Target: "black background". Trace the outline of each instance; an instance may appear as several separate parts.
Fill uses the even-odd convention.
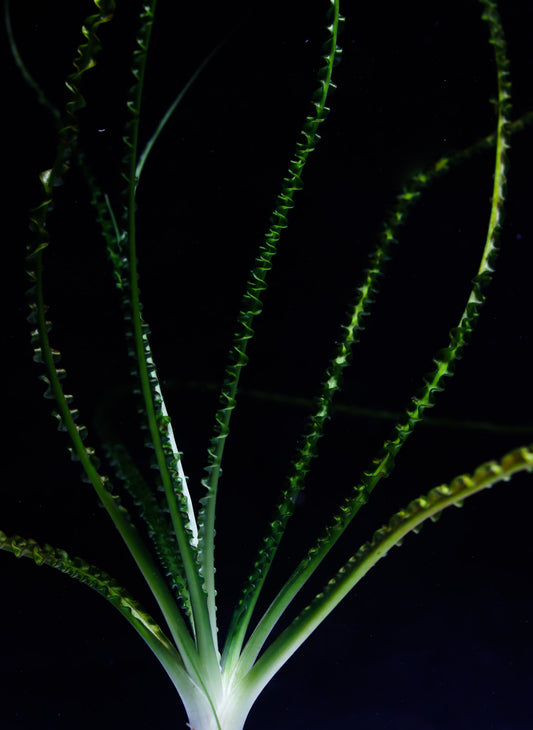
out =
[[[312,399],[381,220],[407,176],[430,161],[471,144],[493,130],[494,65],[478,1],[344,5],[343,62],[336,70],[337,91],[276,260],[234,421],[220,491],[217,551],[220,623],[224,628],[283,480],[308,410],[290,398]],[[199,62],[227,34],[229,39],[186,97],[149,159],[139,189],[139,253],[142,294],[153,347],[193,490],[197,494],[220,381],[245,278],[269,216],[315,84],[327,2],[299,2],[177,4],[160,0],[147,75],[143,131],[145,139]],[[353,727],[368,730],[526,729],[531,727],[531,479],[525,475],[483,494],[424,530],[376,567],[269,685],[249,716],[249,730]],[[487,153],[437,182],[412,212],[338,402],[351,409],[329,422],[317,463],[281,550],[265,602],[288,573],[393,427],[389,415],[402,411],[459,317],[484,244],[493,161]],[[7,51],[4,55],[4,231],[2,251],[4,418],[0,529],[60,546],[106,569],[152,607],[112,526],[66,453],[65,436],[56,432],[31,353],[26,319],[24,259],[28,209],[40,200],[37,173],[54,162],[53,124],[21,80]],[[186,718],[170,682],[133,630],[96,594],[61,575],[2,553],[0,722],[6,730],[110,727],[183,728]],[[393,476],[382,484],[330,561],[330,573],[394,512],[416,496],[532,438],[531,345],[531,131],[512,138],[507,207],[498,268],[477,332],[426,425],[420,426],[404,448]],[[69,385],[91,434],[95,417],[102,412],[134,443],[125,349],[112,279],[82,184],[75,173],[58,192],[46,276],[54,345],[62,351]],[[138,2],[123,3],[100,35],[104,48],[99,65],[86,76],[82,137],[98,178],[119,209],[121,139]],[[90,3],[17,1],[11,13],[22,58],[57,105]],[[532,2],[506,0],[502,12],[511,61],[514,118],[531,109]],[[329,577],[325,569],[297,606],[304,605]]]

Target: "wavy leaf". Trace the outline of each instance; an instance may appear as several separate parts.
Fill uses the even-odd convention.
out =
[[[329,110],[326,104],[329,94],[334,87],[332,80],[333,69],[340,57],[341,51],[338,45],[338,35],[344,19],[339,12],[338,4],[330,0],[328,38],[322,49],[322,64],[318,72],[319,85],[312,98],[313,111],[306,117],[294,155],[291,160],[272,214],[270,227],[260,248],[248,279],[238,318],[238,328],[235,335],[220,397],[220,406],[215,417],[215,434],[210,443],[205,477],[202,482],[206,490],[199,518],[200,533],[199,538],[202,556],[202,573],[207,583],[212,620],[215,621],[214,553],[215,515],[217,488],[220,475],[225,442],[228,435],[231,415],[236,403],[237,390],[241,373],[247,362],[247,346],[254,333],[253,322],[262,310],[262,297],[281,234],[288,224],[288,214],[295,204],[295,193],[302,188],[302,174],[309,156],[313,151],[320,138],[318,131]],[[266,564],[260,582],[255,584],[255,591],[246,593],[246,612],[233,619],[226,645],[226,653],[230,649],[235,657],[243,638],[249,618],[267,571]]]

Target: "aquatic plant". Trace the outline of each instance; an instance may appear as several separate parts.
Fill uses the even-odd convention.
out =
[[[138,299],[137,260],[151,252],[137,253],[134,246],[138,228],[146,235],[151,231],[136,224],[136,206],[140,211],[147,172],[141,168],[137,144],[145,59],[154,8],[143,8],[140,41],[134,56],[136,82],[129,96],[133,118],[128,121],[124,168],[127,181],[125,214],[120,218],[121,203],[112,186],[104,187],[90,169],[95,160],[82,154],[83,88],[101,49],[96,32],[103,37],[114,8],[97,2],[98,13],[87,20],[75,67],[67,82],[70,94],[64,113],[57,113],[59,148],[54,164],[41,176],[46,198],[31,212],[33,236],[28,252],[28,265],[34,284],[30,297],[36,359],[45,363],[48,392],[55,398],[60,426],[69,432],[73,450],[127,545],[157,601],[169,637],[125,591],[102,572],[55,549],[22,538],[2,536],[2,548],[59,569],[91,585],[114,605],[142,636],[163,665],[183,698],[193,728],[241,728],[256,695],[295,649],[374,562],[407,533],[446,507],[520,469],[530,469],[531,455],[528,449],[515,450],[498,464],[476,470],[472,479],[459,478],[411,503],[354,556],[321,594],[261,652],[266,640],[303,584],[329,551],[382,477],[389,474],[400,447],[426,413],[445,376],[451,374],[475,323],[493,265],[503,197],[505,149],[509,143],[507,66],[501,28],[493,2],[483,3],[496,55],[499,85],[497,132],[478,146],[496,147],[495,185],[490,209],[491,221],[485,247],[474,252],[482,260],[466,307],[459,311],[449,346],[437,355],[436,369],[399,421],[394,433],[333,518],[326,533],[283,584],[273,604],[257,611],[259,622],[252,620],[252,612],[288,518],[302,502],[304,480],[349,358],[352,344],[361,334],[363,317],[368,312],[398,235],[398,228],[428,183],[474,154],[474,148],[442,159],[410,178],[390,214],[363,277],[359,276],[358,298],[343,326],[316,405],[305,404],[311,413],[282,500],[260,552],[250,580],[227,628],[226,644],[217,644],[214,578],[214,501],[228,426],[252,328],[256,326],[264,285],[279,233],[284,231],[286,210],[292,207],[294,194],[300,187],[300,166],[315,145],[324,117],[337,50],[338,4],[333,4],[315,100],[272,218],[273,227],[255,264],[241,309],[240,323],[225,381],[204,483],[209,496],[199,517],[193,514],[177,449],[187,440],[190,421],[178,427],[180,438],[174,439],[167,413],[179,412],[184,386],[174,408],[163,404],[164,385],[159,387]],[[146,522],[146,540],[140,539],[117,499],[94,451],[87,447],[69,396],[65,396],[58,352],[48,343],[49,326],[42,291],[43,265],[56,244],[49,231],[59,227],[64,192],[77,169],[89,185],[120,295],[143,399],[140,412],[146,421],[161,480],[157,485],[142,456],[138,437],[129,433],[123,422],[133,420],[116,391],[102,398],[95,420],[108,460],[126,488],[125,502],[131,515],[138,510]],[[234,456],[239,470],[254,479],[253,497],[247,487],[247,511],[258,501],[260,509],[273,488],[258,485],[265,468],[243,453]],[[286,347],[282,358],[299,361],[302,340],[319,339],[320,321],[308,314],[312,327],[305,322],[290,336],[297,348]],[[201,309],[201,299],[185,284],[187,268],[174,269],[173,286],[162,286],[174,298],[182,288],[186,294],[176,312],[189,314],[187,299],[195,296],[193,310]],[[240,273],[241,264],[232,252],[233,227],[220,232],[217,250]],[[214,288],[219,278],[217,251],[210,251],[210,266],[204,265],[198,289]],[[239,515],[237,523],[246,552],[257,520]],[[87,274],[87,289],[74,298],[92,300],[99,268]],[[236,284],[228,277],[218,291],[234,307]],[[219,324],[211,315],[199,337],[206,344]],[[151,539],[170,585],[166,584],[145,544]],[[204,385],[202,360],[195,350],[190,359],[198,361],[194,379]],[[157,248],[156,265],[166,268],[166,242]],[[100,364],[104,348],[84,332],[82,340],[98,350]],[[326,470],[319,478],[328,491],[337,490]],[[328,498],[319,482],[318,494],[323,512]],[[129,453],[117,437],[117,426],[122,426]],[[196,310],[182,326],[198,326]],[[285,385],[285,405],[289,407],[292,388]],[[240,217],[242,206],[236,197],[235,216]],[[70,322],[81,329],[78,311]],[[258,394],[250,393],[254,409],[258,407]],[[386,376],[379,381],[384,394],[387,390]],[[260,439],[269,440],[272,423]],[[250,257],[238,246],[238,258]],[[323,364],[314,352],[305,356]],[[106,330],[99,316],[96,330]],[[70,331],[60,349],[67,350]],[[270,389],[280,386],[274,377]],[[238,555],[239,538],[232,551]],[[277,418],[275,428],[285,428]],[[274,451],[267,445],[267,459]],[[258,628],[248,636],[250,625]]]

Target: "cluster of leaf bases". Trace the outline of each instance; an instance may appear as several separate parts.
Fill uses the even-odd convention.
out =
[[[100,570],[53,547],[0,532],[0,548],[53,567],[92,587],[109,601],[141,635],[166,670],[183,700],[191,727],[201,730],[240,730],[255,699],[275,673],[375,563],[427,519],[435,520],[444,509],[520,471],[533,469],[533,451],[525,446],[431,491],[399,512],[350,558],[308,606],[273,641],[269,636],[283,614],[383,478],[391,472],[398,452],[444,386],[444,378],[452,375],[477,321],[495,265],[505,192],[506,154],[511,134],[530,120],[510,121],[510,84],[505,42],[496,2],[481,0],[482,17],[487,25],[497,73],[496,131],[489,137],[416,173],[406,184],[386,220],[362,276],[303,435],[275,513],[235,610],[224,644],[220,646],[217,626],[214,555],[215,507],[224,449],[255,319],[260,313],[267,280],[308,159],[318,143],[339,54],[338,36],[343,22],[338,0],[331,0],[316,90],[274,208],[271,221],[247,281],[222,389],[203,482],[205,493],[198,510],[193,503],[151,351],[148,326],[143,318],[139,293],[136,248],[136,191],[144,164],[164,125],[213,54],[207,57],[172,104],[143,151],[139,150],[139,126],[144,78],[155,11],[155,0],[142,5],[132,67],[133,82],[128,95],[129,120],[126,126],[123,162],[124,192],[120,205],[112,204],[89,169],[79,142],[79,113],[86,103],[81,91],[86,72],[96,64],[101,47],[97,32],[114,17],[114,0],[95,0],[96,12],[85,19],[72,70],[66,81],[68,100],[62,112],[49,102],[18,54],[7,12],[6,19],[12,52],[22,74],[51,113],[57,126],[58,147],[52,167],[41,174],[43,198],[31,213],[32,238],[26,254],[31,281],[29,318],[36,361],[44,365],[45,396],[55,401],[54,414],[70,440],[70,450],[120,534],[158,604],[167,626],[163,628],[114,580]],[[449,336],[449,344],[435,355],[434,366],[381,450],[350,491],[324,531],[257,622],[252,624],[254,609],[296,501],[302,489],[354,344],[358,341],[388,259],[392,256],[400,227],[428,184],[479,151],[494,150],[494,181],[485,246],[461,316]],[[65,391],[65,373],[50,339],[51,327],[44,298],[43,263],[52,244],[48,223],[56,188],[68,181],[69,169],[77,164],[84,173],[122,304],[126,332],[146,439],[152,450],[156,479],[149,484],[124,447],[112,439],[105,444],[108,466],[103,468],[93,448],[89,446],[71,395]],[[134,502],[153,545],[145,545],[108,474],[112,472]]]

